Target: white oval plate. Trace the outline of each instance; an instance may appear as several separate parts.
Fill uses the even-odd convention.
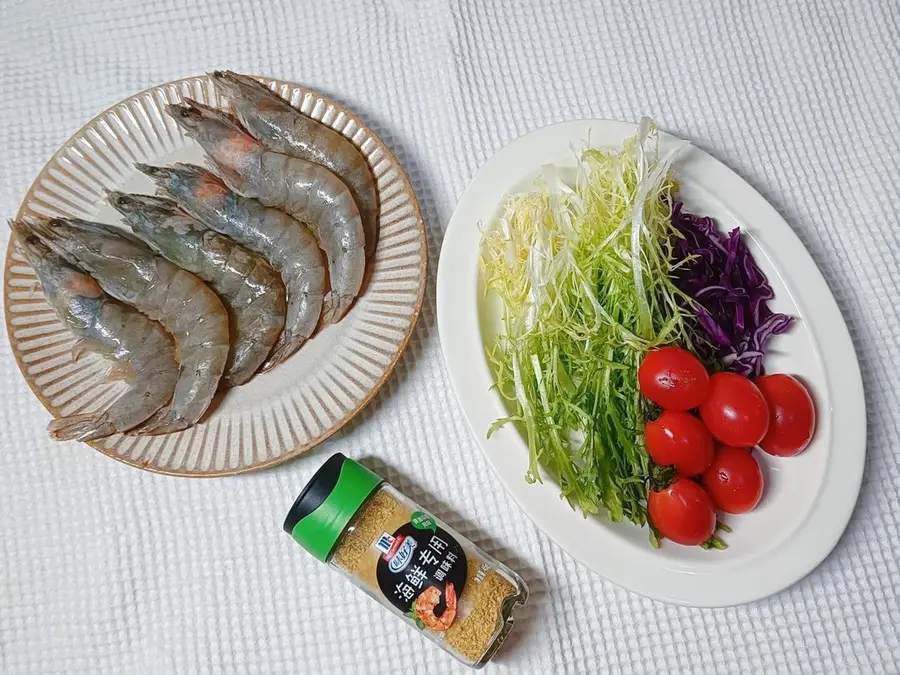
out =
[[[776,292],[772,308],[799,317],[791,332],[772,341],[766,364],[769,372],[787,372],[800,376],[810,387],[816,401],[819,420],[815,440],[805,452],[793,458],[760,457],[766,480],[764,499],[753,513],[725,518],[734,531],[724,536],[730,548],[714,552],[665,542],[658,551],[650,548],[646,531],[627,524],[610,524],[601,517],[584,518],[559,497],[558,486],[549,480],[532,486],[525,482],[528,447],[512,424],[485,439],[490,423],[508,413],[499,395],[490,390],[492,379],[483,346],[499,328],[497,298],[485,297],[479,275],[479,224],[493,220],[504,195],[528,188],[546,163],[575,168],[575,152],[589,139],[592,146],[620,148],[623,140],[635,132],[637,125],[605,120],[580,120],[547,127],[523,136],[500,151],[480,169],[464,193],[452,217],[442,247],[438,273],[437,304],[440,338],[451,381],[471,426],[498,478],[537,526],[577,560],[614,583],[651,598],[686,605],[715,607],[750,602],[783,589],[813,570],[835,546],[850,517],[859,492],[865,458],[866,422],[861,375],[847,328],[822,275],[792,229],[756,191],[722,163],[695,147],[684,152],[674,168],[688,210],[713,216],[725,231],[739,225],[752,251]],[[675,140],[662,134],[661,153]]]
[[[267,467],[295,457],[335,433],[367,403],[386,380],[407,343],[421,308],[426,280],[426,246],[424,225],[417,200],[404,170],[388,147],[352,112],[317,93],[294,84],[264,78],[264,82],[306,114],[349,137],[366,156],[376,178],[380,204],[378,248],[368,265],[363,293],[342,321],[321,330],[285,363],[224,394],[198,425],[174,434],[146,437],[117,435],[91,443],[98,450],[124,462],[161,473],[192,476],[229,475]],[[117,223],[120,215],[105,202],[104,189],[153,193],[153,182],[133,168],[134,162],[166,164],[176,161],[204,164],[203,150],[185,137],[161,108],[186,96],[214,106],[225,107],[209,76],[198,76],[160,85],[139,93],[107,109],[75,134],[48,162],[27,193],[17,216],[63,215]],[[7,328],[14,354],[27,383],[54,417],[104,408],[123,391],[124,383],[107,381],[105,360],[92,353],[72,362],[71,349],[74,339],[45,302],[33,272],[16,245],[7,249],[4,288]]]

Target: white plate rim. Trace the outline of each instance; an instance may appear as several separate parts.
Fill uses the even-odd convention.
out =
[[[477,311],[479,238],[477,215],[486,203],[497,204],[526,171],[535,173],[544,162],[554,161],[571,146],[589,137],[623,139],[636,131],[636,124],[602,119],[582,119],[551,125],[523,135],[500,150],[479,169],[463,193],[447,226],[437,272],[437,315],[441,345],[449,377],[469,425],[494,473],[535,525],[583,565],[620,586],[647,597],[685,606],[720,607],[747,603],[778,592],[799,581],[821,563],[836,546],[851,517],[861,487],[866,451],[866,424],[864,391],[857,358],[847,326],[822,274],[795,232],[760,194],[732,170],[699,148],[691,147],[689,161],[704,174],[703,185],[750,220],[771,222],[766,234],[768,245],[777,245],[781,257],[792,260],[788,269],[778,269],[793,290],[816,307],[815,314],[806,320],[827,365],[826,376],[831,396],[832,443],[825,472],[815,503],[796,535],[749,565],[732,565],[712,575],[692,575],[631,560],[605,559],[571,527],[561,526],[537,495],[546,490],[558,491],[551,482],[537,488],[524,482],[524,443],[516,430],[503,429],[488,441],[485,436],[497,395],[483,386],[490,373],[483,351]],[[663,142],[673,142],[675,137],[661,133]]]

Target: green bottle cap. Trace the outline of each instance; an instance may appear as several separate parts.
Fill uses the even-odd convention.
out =
[[[284,522],[283,529],[319,561],[327,561],[335,545],[351,519],[366,500],[383,481],[381,477],[365,467],[340,453],[335,453],[318,470],[303,489],[292,506]]]

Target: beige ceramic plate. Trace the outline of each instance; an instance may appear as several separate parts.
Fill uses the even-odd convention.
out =
[[[101,452],[132,465],[163,473],[194,476],[227,475],[264,468],[297,456],[330,436],[353,417],[384,383],[408,341],[421,307],[426,279],[426,244],[423,220],[409,180],[393,153],[352,112],[316,93],[293,84],[267,79],[266,83],[310,117],[323,122],[350,138],[367,158],[376,178],[381,205],[379,246],[369,266],[364,293],[341,323],[323,329],[286,363],[225,394],[201,423],[180,433],[153,437],[114,436],[91,444]],[[48,162],[25,197],[18,215],[65,215],[118,223],[117,214],[103,201],[104,188],[152,193],[151,181],[133,168],[133,162],[166,163],[178,161],[204,162],[200,147],[185,138],[161,108],[186,96],[211,105],[224,106],[207,75],[161,85],[135,95],[108,109],[75,134]],[[70,350],[75,340],[44,301],[33,272],[14,243],[7,250],[4,284],[7,329],[18,365],[32,390],[55,417],[105,408],[124,389],[124,383],[108,381],[106,361],[90,353],[73,362]]]

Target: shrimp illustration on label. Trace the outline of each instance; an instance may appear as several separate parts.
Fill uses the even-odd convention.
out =
[[[413,605],[414,611],[426,628],[435,631],[446,631],[452,624],[457,614],[457,597],[453,583],[447,583],[444,590],[445,609],[439,617],[434,614],[434,610],[440,602],[442,594],[440,588],[431,585],[418,595]]]

